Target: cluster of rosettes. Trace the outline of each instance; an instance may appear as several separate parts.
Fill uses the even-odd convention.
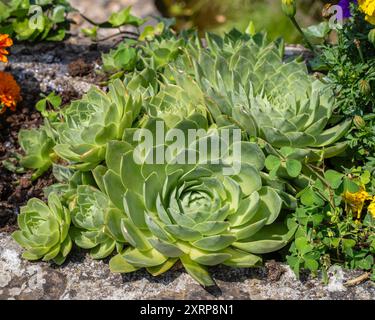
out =
[[[338,142],[349,129],[351,122],[329,123],[334,110],[331,91],[309,75],[305,65],[296,61],[285,62],[283,58],[284,46],[280,42],[269,43],[263,33],[251,37],[234,30],[223,38],[207,34],[204,47],[198,37],[193,36],[180,55],[165,64],[155,55],[145,61],[146,69],[125,75],[125,81],[115,79],[106,92],[93,88],[81,99],[72,103],[61,111],[61,121],[52,121],[38,130],[20,131],[20,144],[26,153],[22,165],[43,172],[51,166],[59,182],[46,190],[50,195],[48,206],[34,200],[24,208],[18,220],[20,231],[14,234],[15,240],[27,250],[25,259],[64,262],[72,243],[89,251],[94,259],[104,259],[116,251],[109,263],[112,272],[127,273],[144,268],[154,276],[164,273],[180,262],[191,276],[204,286],[210,286],[214,283],[206,268],[220,264],[238,268],[253,267],[262,261],[261,255],[280,250],[291,240],[298,226],[287,214],[297,208],[296,190],[305,185],[306,178],[297,179],[302,171],[302,164],[341,154],[347,145]],[[266,157],[269,153],[279,161],[273,178]],[[171,38],[163,44],[166,52],[174,52],[176,40]],[[285,181],[298,184],[295,190],[289,189]],[[281,160],[274,155],[280,149]],[[261,141],[262,148],[253,141]],[[64,161],[55,162],[55,156]]]

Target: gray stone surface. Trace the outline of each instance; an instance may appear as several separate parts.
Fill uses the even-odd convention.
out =
[[[309,278],[299,281],[287,266],[274,262],[267,262],[265,267],[252,269],[231,269],[219,267],[211,270],[217,283],[217,287],[206,290],[200,286],[188,275],[181,269],[177,268],[156,279],[142,271],[127,275],[111,274],[108,265],[108,261],[95,261],[82,251],[75,251],[63,266],[59,267],[43,262],[26,262],[21,257],[21,249],[11,238],[9,234],[0,233],[0,299],[125,299],[130,300],[153,299],[287,299],[375,299],[375,284],[369,281],[353,287],[345,287],[343,282],[359,275],[358,272],[350,272],[344,271],[340,268],[331,268],[329,285],[323,285],[321,280]]]

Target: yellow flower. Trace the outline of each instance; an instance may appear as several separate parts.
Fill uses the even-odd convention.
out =
[[[7,108],[12,109],[10,110],[15,111],[16,105],[21,99],[20,90],[19,86],[11,74],[4,72],[0,72],[0,114],[5,112]]]
[[[372,198],[369,195],[365,190],[361,190],[361,191],[355,193],[345,192],[343,195],[345,202],[351,211],[357,215],[355,218],[360,219],[363,208],[366,201]]]
[[[372,24],[374,24],[375,26],[375,0],[358,0],[359,6],[362,12],[363,11],[366,15],[366,20]]]
[[[372,201],[370,205],[368,207],[368,211],[372,216],[375,220],[375,196],[374,196]]]

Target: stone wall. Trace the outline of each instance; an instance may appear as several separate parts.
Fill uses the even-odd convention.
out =
[[[110,273],[107,261],[94,261],[84,252],[75,250],[65,264],[59,267],[43,262],[27,262],[21,258],[21,248],[5,233],[0,233],[0,300],[5,299],[124,299],[131,300],[154,299],[287,299],[295,300],[300,299],[371,299],[375,299],[375,285],[369,281],[353,287],[344,287],[344,281],[357,277],[361,273],[344,271],[340,268],[331,268],[329,285],[323,285],[320,279],[306,278],[298,281],[294,274],[288,266],[272,261],[267,262],[265,267],[250,269],[232,269],[221,267],[210,270],[218,286],[206,290],[197,284],[191,277],[178,267],[162,276],[154,278],[145,272],[141,271],[132,274],[124,275]]]

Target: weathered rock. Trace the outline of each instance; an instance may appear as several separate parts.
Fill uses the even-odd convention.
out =
[[[47,94],[53,91],[59,94],[63,94],[64,102],[69,102],[72,98],[76,98],[88,91],[91,86],[100,82],[100,77],[97,73],[99,66],[101,52],[109,50],[110,43],[95,45],[91,44],[87,39],[76,38],[72,38],[64,42],[60,43],[18,44],[12,47],[12,54],[6,67],[6,71],[12,73],[21,87],[22,91],[23,101],[32,107],[40,97],[40,93]],[[80,74],[71,72],[76,64],[82,64],[83,60],[86,64],[86,69],[84,73]]]
[[[340,268],[333,268],[330,274],[330,280],[328,285],[323,285],[321,280],[309,278],[303,281],[298,281],[289,267],[276,262],[266,263],[267,267],[250,269],[232,269],[221,267],[212,269],[211,271],[217,283],[217,287],[206,290],[201,287],[187,274],[182,269],[171,271],[160,277],[155,278],[142,271],[127,275],[111,274],[108,265],[108,261],[95,261],[82,251],[74,251],[68,260],[63,266],[59,267],[43,262],[27,262],[21,258],[21,249],[11,238],[9,234],[0,233],[0,299],[127,299],[131,300],[150,299],[294,299],[375,299],[375,287],[373,283],[368,281],[357,286],[347,288],[342,284],[347,280],[358,276],[358,272],[344,271]],[[276,267],[280,271],[274,279],[270,273],[274,272]]]

